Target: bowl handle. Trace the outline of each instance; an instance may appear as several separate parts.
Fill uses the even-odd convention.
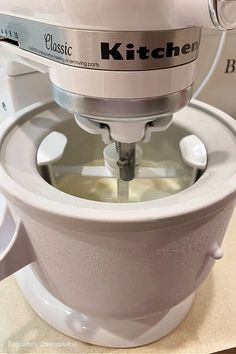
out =
[[[28,236],[24,226],[20,218],[15,224],[15,222],[9,209],[6,207],[3,218],[2,224],[0,228],[0,281],[6,278],[27,265],[31,263],[35,260],[34,253]]]

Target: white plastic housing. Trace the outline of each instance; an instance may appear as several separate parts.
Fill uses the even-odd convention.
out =
[[[187,87],[191,86],[195,78],[195,64],[194,62],[181,66],[168,69],[143,71],[124,72],[118,71],[90,70],[62,65],[31,53],[22,50],[9,44],[0,42],[0,67],[2,58],[7,57],[11,60],[21,62],[22,64],[30,66],[41,71],[48,72],[52,83],[57,86],[63,88],[64,90],[82,95],[103,98],[145,98],[161,96],[181,91]]]
[[[138,30],[167,29],[182,28],[190,26],[209,27],[214,27],[209,11],[209,0],[147,0],[101,0],[97,1],[91,0],[40,0],[42,1],[34,0],[30,1],[30,7],[28,0],[1,0],[0,9],[0,13],[9,14],[52,24],[72,28],[78,28],[100,30],[110,29],[117,30]],[[137,22],[137,11],[141,14]]]
[[[51,97],[51,87],[49,79],[47,75],[44,75],[38,72],[34,72],[12,76],[7,75],[5,71],[0,68],[0,84],[1,88],[0,93],[0,114],[1,118],[7,118],[16,112],[25,107],[30,105],[35,102]]]
[[[32,20],[38,22],[42,22],[57,26],[78,29],[122,31],[137,31],[176,29],[195,26],[202,27],[214,27],[209,9],[209,0],[192,1],[188,0],[111,0],[101,0],[94,2],[94,0],[44,0],[40,1],[32,0],[29,7],[29,0],[2,0],[0,4],[0,14],[6,14]],[[7,56],[9,60],[20,61],[24,64],[41,71],[49,72],[50,78],[53,84],[65,90],[83,95],[104,98],[138,98],[157,97],[180,91],[191,85],[194,80],[195,67],[193,63],[165,70],[126,72],[114,72],[94,70],[86,70],[62,65],[4,44],[2,49],[0,44],[0,56]]]

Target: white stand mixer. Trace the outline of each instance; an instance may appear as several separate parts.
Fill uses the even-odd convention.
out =
[[[30,304],[45,320],[66,334],[91,343],[108,346],[127,347],[143,345],[158,339],[170,332],[184,317],[192,304],[194,292],[206,277],[215,260],[223,256],[221,246],[225,230],[234,206],[235,187],[232,181],[235,171],[234,155],[235,139],[231,139],[236,127],[229,117],[211,109],[207,105],[194,104],[173,119],[173,114],[183,108],[190,102],[202,27],[216,27],[223,30],[236,28],[236,1],[228,0],[207,1],[167,0],[135,1],[88,0],[30,1],[2,0],[0,6],[0,61],[2,80],[10,81],[30,79],[25,94],[12,83],[7,94],[15,99],[1,101],[4,112],[18,111],[20,105],[12,106],[11,102],[22,102],[22,106],[50,97],[46,76],[35,76],[34,70],[49,74],[54,100],[62,107],[74,114],[77,127],[70,114],[50,102],[37,103],[16,113],[2,128],[0,138],[0,172],[1,188],[10,203],[5,215],[3,244],[0,256],[0,280],[29,265],[15,276]],[[101,197],[85,190],[101,190],[101,184],[88,180],[97,177],[115,181],[116,193]],[[170,192],[158,184],[158,195],[145,189],[136,183],[141,178],[147,184],[150,179],[174,180]],[[214,159],[214,137],[222,133],[224,144],[218,143],[220,162]],[[80,192],[70,189],[73,178],[80,178]],[[220,175],[219,163],[226,173]],[[69,175],[69,185],[62,177]],[[32,86],[38,87],[31,96]],[[169,156],[174,156],[169,166]],[[174,144],[168,147],[168,139]],[[164,165],[157,163],[167,161]]]

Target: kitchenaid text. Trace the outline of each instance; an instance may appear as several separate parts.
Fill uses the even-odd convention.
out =
[[[120,43],[111,44],[107,42],[101,42],[101,56],[103,60],[107,60],[111,59],[116,60],[135,60],[138,58],[142,60],[146,60],[151,58],[155,59],[170,58],[183,55],[186,55],[190,53],[198,51],[200,45],[199,41],[196,41],[192,43],[187,43],[182,46],[175,45],[174,42],[167,42],[166,46],[153,48],[151,49],[146,46],[141,46],[136,49],[134,43],[130,43],[124,46]]]

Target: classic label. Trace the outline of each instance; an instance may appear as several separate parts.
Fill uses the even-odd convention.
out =
[[[62,43],[58,43],[54,42],[53,37],[50,33],[44,35],[45,42],[45,46],[47,50],[50,50],[56,53],[68,56],[72,56],[72,46],[71,46],[66,42]]]

